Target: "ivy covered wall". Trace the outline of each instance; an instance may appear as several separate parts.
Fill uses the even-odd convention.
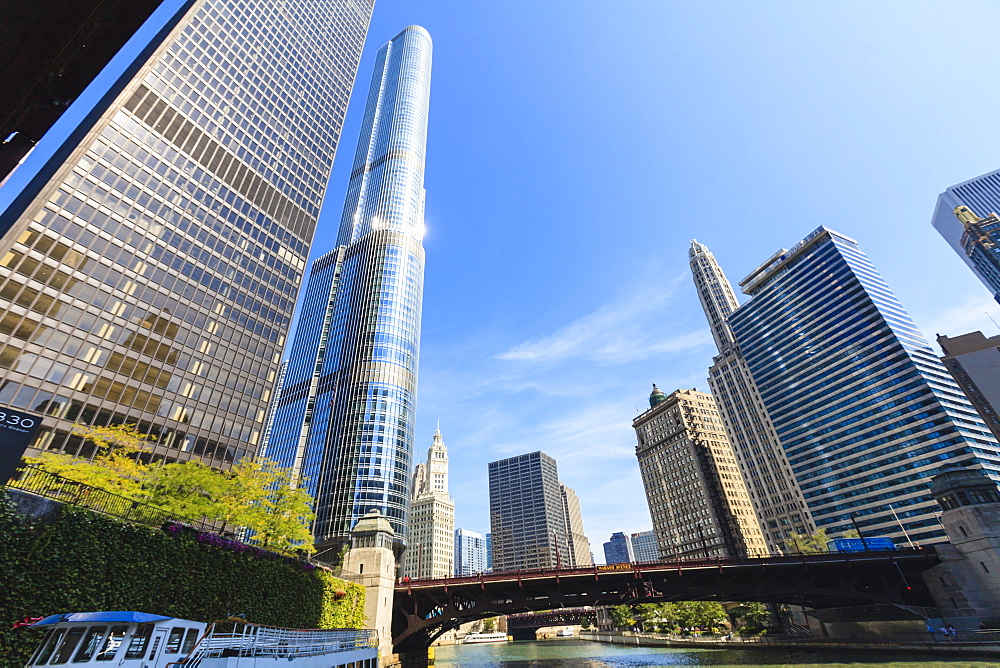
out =
[[[162,530],[121,522],[87,510],[68,506],[40,520],[30,521],[17,514],[0,486],[0,666],[24,665],[39,636],[38,631],[10,628],[20,619],[66,612],[110,610],[134,610],[206,622],[242,614],[248,621],[293,628],[361,628],[364,623],[364,588],[303,563],[254,550],[240,550],[237,543],[218,540],[206,541],[195,532]]]

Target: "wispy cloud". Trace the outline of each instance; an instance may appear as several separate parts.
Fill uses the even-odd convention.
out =
[[[996,301],[986,295],[982,296],[927,313],[913,315],[915,319],[934,349],[937,349],[935,335],[956,336],[980,329],[988,337],[997,334],[997,326],[995,321],[1000,321],[1000,310]]]
[[[658,290],[632,296],[621,302],[607,305],[566,325],[549,335],[533,341],[523,342],[498,355],[500,360],[531,363],[551,363],[579,359],[611,364],[647,359],[659,355],[674,353],[703,346],[712,341],[707,329],[677,334],[667,332],[663,326],[665,310],[675,293],[679,279]]]

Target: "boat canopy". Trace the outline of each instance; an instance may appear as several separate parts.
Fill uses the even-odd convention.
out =
[[[51,615],[31,625],[32,627],[36,627],[64,622],[85,623],[97,622],[118,623],[148,623],[171,619],[172,617],[133,611],[106,611],[100,612],[65,613]]]

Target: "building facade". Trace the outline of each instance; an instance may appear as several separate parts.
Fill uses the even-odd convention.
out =
[[[269,456],[291,467],[317,501],[314,536],[318,546],[344,544],[355,521],[375,507],[392,523],[397,540],[406,541],[408,526],[423,276],[424,167],[432,43],[425,29],[411,25],[379,49],[335,249],[314,261],[268,448]]]
[[[630,536],[622,532],[614,532],[608,541],[603,544],[605,563],[609,565],[621,563],[631,563],[635,561],[635,558]]]
[[[579,500],[574,490],[563,484],[560,485],[565,522],[570,548],[572,566],[582,566],[593,565],[589,541],[584,532],[582,516]]]
[[[487,547],[486,540],[482,534],[464,529],[456,529],[454,536],[454,561],[455,565],[454,576],[468,576],[486,572],[487,568]]]
[[[929,479],[944,462],[983,469],[989,476],[1000,479],[1000,447],[856,242],[822,226],[789,250],[780,252],[739,283],[751,299],[728,317],[731,326],[816,525],[836,536],[853,528],[852,517],[865,535],[883,535],[902,541],[908,538],[921,543],[945,540],[928,487]]]
[[[413,486],[414,490],[410,521],[410,538],[403,559],[403,575],[413,578],[447,577],[453,574],[457,564],[455,554],[454,502],[448,491],[448,454],[439,427],[434,435],[432,444],[429,449],[426,463],[415,466]]]
[[[689,253],[692,276],[718,351],[709,370],[709,384],[763,533],[769,552],[779,554],[795,547],[790,543],[794,535],[811,534],[816,528],[801,490],[792,473],[774,427],[766,411],[743,354],[736,342],[728,322],[729,316],[740,306],[730,283],[713,255],[705,245],[692,240]]]
[[[953,337],[938,335],[937,341],[944,353],[941,360],[974,407],[995,438],[1000,442],[1000,369],[1000,336],[986,338],[980,331]]]
[[[651,530],[631,534],[630,539],[633,549],[635,560],[640,562],[649,561],[656,561],[660,559],[659,547],[655,532]]]
[[[633,420],[638,443],[636,451],[660,553],[664,558],[687,558],[725,556],[766,556],[767,549],[734,454],[712,395],[694,390],[678,390],[667,396],[655,386],[649,400],[651,408]]]
[[[0,215],[0,229],[8,230],[0,242],[0,404],[44,415],[31,455],[43,450],[90,457],[95,448],[70,432],[74,424],[132,423],[152,437],[151,458],[170,461],[198,458],[222,469],[259,448],[267,409],[372,10],[368,0],[273,3],[260,0],[195,1],[157,44],[149,44],[133,73],[74,137],[44,183],[11,199]]]
[[[566,528],[566,517],[556,461],[542,452],[534,452],[489,463],[489,482],[492,548],[492,570],[499,571],[563,567],[572,564],[572,556]]]
[[[1000,274],[998,270],[997,245],[1000,241],[997,231],[997,220],[993,213],[1000,211],[1000,169],[974,178],[946,189],[938,198],[932,219],[932,225],[981,280],[996,299],[1000,300]]]

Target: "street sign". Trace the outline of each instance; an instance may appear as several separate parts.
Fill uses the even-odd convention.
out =
[[[896,548],[892,539],[888,537],[866,537],[864,539],[858,538],[847,538],[835,539],[831,542],[833,552],[857,552],[872,551],[895,550]]]
[[[21,457],[33,438],[41,422],[41,416],[6,407],[0,407],[0,484],[5,484],[14,474],[16,470],[21,464]]]

